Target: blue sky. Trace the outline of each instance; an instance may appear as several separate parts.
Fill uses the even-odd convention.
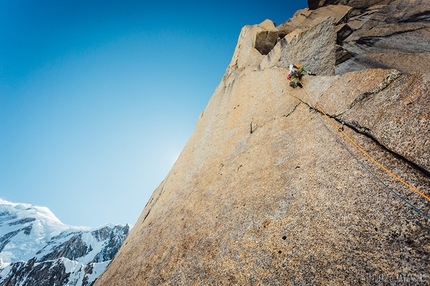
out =
[[[291,17],[295,11],[307,7],[307,1],[146,1],[14,0],[0,0],[0,197],[6,200],[48,206],[62,222],[72,225],[97,226],[110,222],[134,224],[152,193],[165,177],[193,131],[199,115],[204,109],[230,62],[242,26],[257,24],[269,18],[279,25]]]

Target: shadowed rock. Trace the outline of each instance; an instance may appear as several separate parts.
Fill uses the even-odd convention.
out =
[[[256,49],[263,55],[267,55],[273,48],[277,42],[278,38],[278,31],[275,27],[274,23],[269,20],[265,21],[259,25],[259,27],[265,29],[264,31],[260,31],[256,33],[254,47]]]
[[[366,1],[308,1],[311,8],[298,11],[287,23],[297,27],[301,26],[316,25],[319,17],[331,17],[335,14],[342,15],[340,7],[349,7],[349,10],[340,21],[335,23],[337,35],[338,52],[336,58],[336,73],[338,74],[370,68],[394,68],[406,73],[412,73],[417,72],[426,73],[430,55],[430,45],[428,41],[422,40],[428,38],[430,34],[430,2],[424,0],[414,1],[409,0],[403,1],[399,0],[385,1]],[[330,4],[343,4],[334,6]]]

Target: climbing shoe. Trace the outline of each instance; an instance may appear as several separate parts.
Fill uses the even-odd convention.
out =
[[[297,84],[300,88],[304,88],[303,87],[301,83],[297,83]]]

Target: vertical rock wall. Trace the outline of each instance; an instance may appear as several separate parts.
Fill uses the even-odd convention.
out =
[[[95,285],[330,285],[395,284],[424,285],[429,283],[430,220],[399,198],[394,191],[425,214],[430,214],[430,202],[394,179],[356,148],[337,128],[341,129],[374,158],[429,196],[430,190],[428,139],[430,128],[428,86],[429,74],[403,74],[393,69],[369,69],[335,76],[336,17],[284,34],[278,26],[278,33],[282,36],[268,54],[264,55],[253,47],[263,25],[249,26],[242,30],[231,64],[198,121],[194,132],[171,171],[155,191],[117,256],[97,281]],[[287,64],[302,61],[320,74],[315,77],[303,76],[304,89],[291,89],[286,80]],[[327,111],[325,117],[315,104]],[[314,58],[316,49],[323,58]]]

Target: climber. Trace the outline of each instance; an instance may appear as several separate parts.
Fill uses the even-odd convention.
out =
[[[303,87],[300,80],[301,80],[302,74],[306,72],[309,75],[316,75],[310,71],[307,67],[302,66],[298,64],[293,65],[292,63],[289,67],[289,71],[290,70],[286,78],[290,80],[290,84],[289,84],[292,88],[296,88],[294,87],[298,86],[301,88]]]

